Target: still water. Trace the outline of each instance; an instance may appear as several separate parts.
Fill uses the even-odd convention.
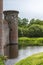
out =
[[[43,46],[29,46],[25,48],[23,48],[18,50],[18,57],[14,59],[7,60],[5,64],[8,65],[14,65],[14,64],[22,59],[23,59],[36,53],[43,52]]]

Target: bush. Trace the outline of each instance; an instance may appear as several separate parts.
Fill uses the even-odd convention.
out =
[[[42,46],[43,44],[43,38],[32,38],[24,37],[20,37],[18,40],[19,47],[23,47],[30,46]]]
[[[4,61],[7,60],[7,57],[3,56],[0,56],[0,65],[5,65]]]
[[[28,28],[22,28],[24,27],[20,28],[22,27],[18,27],[18,37],[27,37],[28,35]]]
[[[30,26],[28,30],[28,37],[43,37],[43,26],[38,25],[34,25],[34,24]]]
[[[22,28],[18,27],[18,37],[22,37],[23,35],[23,33]]]
[[[23,37],[28,37],[28,28],[24,28],[22,29],[23,33]]]

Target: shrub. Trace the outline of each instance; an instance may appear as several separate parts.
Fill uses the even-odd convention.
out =
[[[23,47],[30,46],[42,46],[43,44],[43,38],[32,38],[24,37],[20,37],[18,40],[19,47]]]
[[[28,30],[28,37],[43,37],[43,27],[42,27],[39,25],[34,25],[34,24],[30,26]]]
[[[18,28],[18,37],[28,37],[28,28],[22,27],[23,28],[19,27]]]
[[[24,28],[22,29],[23,33],[23,37],[28,37],[28,28]]]
[[[0,56],[0,65],[5,65],[4,61],[8,58],[4,56]]]
[[[18,27],[18,37],[22,37],[23,35],[23,33],[22,28]]]

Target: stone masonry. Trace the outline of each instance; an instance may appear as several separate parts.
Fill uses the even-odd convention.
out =
[[[10,10],[11,11],[4,11],[3,14],[4,12],[4,17],[5,21],[7,21],[9,29],[9,43],[6,43],[4,47],[4,54],[10,58],[14,58],[18,56],[18,14],[19,12],[18,11],[14,11]]]
[[[2,30],[3,18],[2,20],[3,15],[2,17],[3,11],[3,0],[0,0],[0,55],[3,55],[3,45],[2,34]]]
[[[5,11],[3,12],[3,0],[0,0],[0,55],[4,55],[9,57],[7,58],[14,58],[18,56],[18,14],[19,12],[18,11],[14,11],[10,10],[11,11]],[[4,12],[4,21],[3,18],[3,14]]]

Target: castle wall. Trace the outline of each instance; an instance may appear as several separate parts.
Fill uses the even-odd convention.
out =
[[[3,18],[2,20],[3,15],[2,17],[3,11],[3,0],[0,0],[0,55],[3,55],[3,41],[2,36],[3,38],[2,34],[2,30]]]

